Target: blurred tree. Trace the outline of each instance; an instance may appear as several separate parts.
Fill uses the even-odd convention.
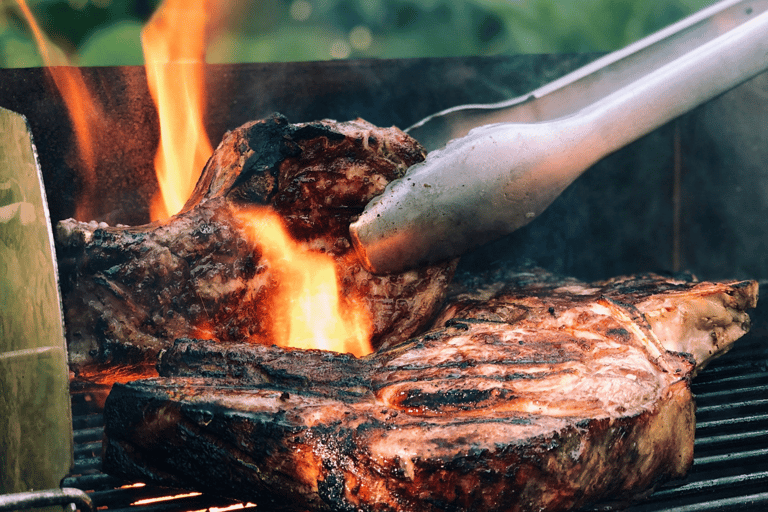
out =
[[[78,55],[88,48],[88,59],[74,59],[85,65],[122,64],[142,64],[140,44],[138,37],[139,30],[159,4],[159,0],[26,0],[38,23],[51,40],[69,55]],[[38,66],[42,64],[26,23],[21,16],[16,0],[0,0],[0,67]],[[129,33],[125,29],[132,26],[138,27]],[[113,33],[109,38],[103,36]],[[93,51],[97,45],[99,50]]]
[[[208,60],[213,62],[321,60],[335,58],[399,58],[431,56],[435,57],[524,53],[555,53],[614,50],[714,2],[710,0],[257,0],[213,0],[212,15],[224,28],[211,43]],[[122,65],[142,63],[140,29],[158,5],[160,0],[26,0],[49,37],[81,65]],[[25,24],[19,15],[15,0],[0,0],[0,67],[40,66],[41,62]]]

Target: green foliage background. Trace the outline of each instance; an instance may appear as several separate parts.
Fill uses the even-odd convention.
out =
[[[234,19],[229,19],[223,32],[212,43],[207,56],[208,62],[250,62],[324,60],[334,58],[391,58],[608,51],[619,48],[714,2],[710,0],[219,0],[212,11],[235,12]],[[160,0],[26,0],[47,35],[80,65],[119,65],[142,64],[140,29],[158,5]],[[29,67],[43,64],[27,27],[19,14],[16,0],[0,0],[0,67]]]

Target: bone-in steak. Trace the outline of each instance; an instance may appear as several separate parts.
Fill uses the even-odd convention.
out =
[[[194,192],[182,212],[168,220],[140,226],[109,226],[67,220],[58,225],[57,236],[70,366],[79,378],[100,381],[129,380],[143,374],[154,374],[157,354],[179,337],[192,336],[227,342],[274,343],[272,293],[277,281],[272,263],[255,243],[251,243],[238,213],[257,207],[268,206],[283,218],[289,231],[304,247],[331,255],[336,263],[340,285],[348,296],[362,300],[372,321],[372,346],[403,341],[427,324],[442,301],[455,264],[451,262],[396,275],[373,276],[362,267],[349,240],[349,224],[368,202],[410,166],[424,159],[423,147],[397,128],[380,128],[361,120],[346,122],[325,121],[293,125],[278,115],[268,119],[251,122],[226,134],[206,166]]]
[[[649,493],[658,483],[685,475],[692,462],[695,421],[690,377],[715,354],[724,351],[749,328],[747,309],[756,306],[756,282],[704,283],[648,275],[588,284],[535,271],[505,275],[502,284],[483,286],[453,297],[430,332],[361,359],[327,352],[289,350],[273,347],[180,340],[161,358],[161,378],[114,386],[106,405],[106,472],[253,501],[266,509],[406,511],[471,510],[550,511],[571,509],[606,500],[627,502]]]

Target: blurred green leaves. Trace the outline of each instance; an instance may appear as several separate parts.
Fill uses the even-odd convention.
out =
[[[143,56],[141,46],[136,42],[140,40],[140,33],[144,23],[138,21],[125,19],[108,25],[93,32],[78,50],[80,64],[92,66],[125,65],[143,65]]]
[[[490,0],[479,0],[482,4],[493,10],[504,22],[509,47],[525,53],[555,53],[609,51],[620,48],[662,28],[714,2],[710,0],[670,0],[666,1],[606,0],[585,0],[578,2],[543,0],[524,0],[517,2]]]
[[[321,60],[336,58],[383,58],[436,57],[525,53],[562,53],[612,50],[623,46],[710,4],[714,0],[257,0],[208,0],[213,2],[212,12],[231,12],[207,53],[209,62],[251,62]],[[139,31],[158,4],[159,0],[27,0],[39,22],[50,38],[81,65],[125,65],[143,63]],[[15,0],[0,0],[0,67],[40,66],[41,62],[26,25],[19,16]]]
[[[47,37],[73,58],[74,63],[85,65],[105,65],[142,64],[139,31],[158,4],[160,0],[25,0]],[[16,0],[0,0],[0,67],[22,67],[41,66],[42,62],[28,26],[22,17]]]

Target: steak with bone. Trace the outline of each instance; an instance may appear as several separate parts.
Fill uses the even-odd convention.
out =
[[[306,248],[331,254],[336,263],[340,285],[347,297],[362,300],[373,324],[372,346],[404,341],[430,321],[443,299],[456,263],[451,262],[396,275],[373,276],[360,265],[349,238],[349,224],[370,199],[413,164],[424,159],[424,151],[417,142],[396,128],[378,128],[364,121],[291,124],[277,114],[269,119],[252,122],[227,133],[207,164],[192,195],[182,212],[167,220],[140,226],[110,226],[66,220],[58,225],[57,236],[70,365],[80,379],[99,381],[127,380],[154,373],[158,353],[172,344],[175,338],[187,336],[215,339],[222,342],[274,343],[272,293],[277,283],[271,263],[258,245],[250,242],[238,214],[256,207],[269,207],[283,218],[290,234]]]
[[[114,385],[106,403],[104,471],[125,477],[238,498],[268,509],[366,511],[558,511],[609,502],[625,504],[649,494],[658,483],[684,476],[692,464],[695,420],[690,378],[713,357],[726,351],[750,326],[746,310],[756,305],[758,284],[753,281],[717,283],[644,275],[588,284],[535,270],[509,273],[496,282],[453,296],[430,331],[362,358],[328,352],[180,340],[161,357],[159,378]]]

